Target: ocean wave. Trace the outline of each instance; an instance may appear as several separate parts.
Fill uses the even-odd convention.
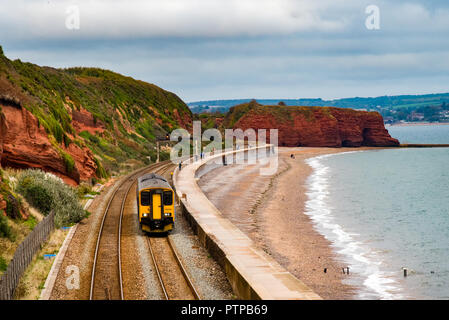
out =
[[[323,155],[307,159],[305,162],[313,169],[313,173],[309,177],[307,181],[308,187],[306,194],[308,198],[305,205],[305,212],[312,220],[316,229],[320,233],[331,242],[334,249],[350,267],[350,272],[357,275],[361,282],[358,294],[358,299],[403,299],[402,289],[400,285],[393,279],[393,275],[387,271],[381,270],[382,258],[379,253],[358,240],[360,235],[348,232],[342,226],[337,223],[332,208],[329,204],[329,173],[331,169],[327,166],[323,164],[323,159],[333,156],[364,151],[352,151],[341,153]]]

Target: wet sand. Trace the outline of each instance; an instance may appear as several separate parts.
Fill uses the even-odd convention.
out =
[[[251,238],[255,241],[258,246],[271,255],[283,266],[325,299],[353,299],[357,289],[342,282],[351,275],[343,274],[342,268],[346,266],[332,250],[331,243],[314,229],[312,221],[304,212],[307,199],[306,191],[306,181],[312,170],[304,161],[305,159],[324,154],[361,150],[352,148],[279,148],[279,167],[276,174],[272,176],[261,176],[259,173],[260,165],[231,165],[219,168],[201,177],[199,184],[206,195],[222,213]],[[294,159],[290,158],[291,153],[295,155]]]

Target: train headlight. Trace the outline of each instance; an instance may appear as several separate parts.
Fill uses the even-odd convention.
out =
[[[166,213],[164,214],[166,217],[170,217],[171,215],[171,213]]]
[[[144,212],[143,217],[148,217],[148,215],[149,214],[145,213]]]

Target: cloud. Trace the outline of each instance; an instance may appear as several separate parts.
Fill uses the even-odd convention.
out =
[[[344,19],[337,17],[322,18],[320,12],[326,8],[323,4],[317,5],[314,1],[296,0],[161,0],[135,0],[131,1],[117,0],[101,0],[93,1],[85,0],[73,1],[69,0],[51,1],[43,1],[18,0],[12,1],[0,8],[1,15],[5,19],[0,23],[5,26],[27,29],[27,34],[19,34],[23,37],[29,36],[47,38],[57,38],[67,36],[71,32],[65,28],[65,21],[68,15],[65,10],[70,6],[75,5],[79,7],[81,24],[78,36],[85,38],[165,37],[226,37],[244,35],[249,36],[283,34],[312,30],[332,31],[341,30],[344,26]]]
[[[417,1],[411,2],[406,1],[390,2],[383,1],[383,5],[381,7],[382,19],[385,23],[383,27],[390,30],[393,32],[398,31],[408,35],[415,33],[442,32],[447,33],[449,29],[449,8],[447,3],[440,7],[430,6],[426,1],[422,1],[419,4]]]
[[[381,8],[382,27],[394,31],[447,31],[449,24],[449,4],[439,1],[430,1],[342,0],[156,0],[57,0],[3,0],[0,6],[0,34],[2,38],[39,39],[112,39],[168,37],[221,37],[279,35],[302,33],[335,33],[364,31],[365,7],[373,2]],[[80,31],[67,30],[65,22],[68,16],[67,9],[74,5],[80,8]]]
[[[0,2],[0,41],[7,56],[39,64],[58,67],[79,66],[94,66],[106,68],[150,82],[177,93],[187,101],[218,98],[268,97],[316,97],[329,98],[338,97],[411,93],[446,92],[449,79],[449,2],[433,0],[388,1],[384,0],[191,0],[108,0],[57,0],[12,0]],[[381,17],[381,30],[372,31],[365,29],[366,6],[372,4],[379,5]],[[80,5],[81,28],[78,32],[65,29],[66,7],[74,4]]]

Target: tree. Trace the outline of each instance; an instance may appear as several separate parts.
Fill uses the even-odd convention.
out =
[[[251,108],[260,106],[258,102],[254,99],[252,99],[249,103],[249,107]]]

